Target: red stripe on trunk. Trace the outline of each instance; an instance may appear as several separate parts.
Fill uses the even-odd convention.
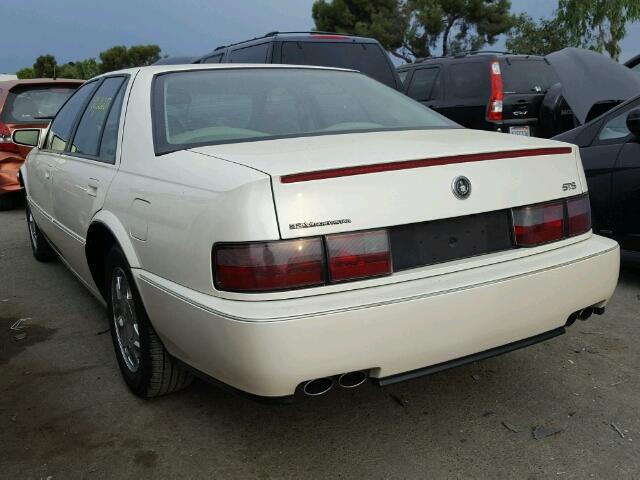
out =
[[[284,175],[280,179],[281,183],[293,183],[333,178],[391,171],[473,162],[548,155],[567,154],[572,152],[572,147],[555,147],[551,148],[544,148],[483,153],[450,156],[427,159],[394,162],[332,169]]]

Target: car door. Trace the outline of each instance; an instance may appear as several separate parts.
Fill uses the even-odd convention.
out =
[[[128,76],[111,76],[102,79],[84,109],[76,124],[72,138],[67,144],[65,152],[58,157],[53,182],[53,206],[55,219],[61,231],[58,247],[68,264],[79,275],[88,281],[91,277],[86,264],[84,244],[89,224],[94,215],[102,206],[109,186],[117,171],[116,150],[121,112]]]
[[[640,140],[629,131],[626,124],[627,116],[631,110],[640,108],[640,98],[612,114],[605,122],[599,136],[607,140],[616,142],[618,149],[612,176],[612,199],[613,233],[623,248],[636,251],[640,250]]]
[[[640,107],[640,99],[613,112],[600,121],[602,126],[589,147],[581,148],[581,156],[588,183],[592,205],[594,229],[598,229],[602,234],[614,236],[624,248],[640,249],[638,242],[640,230],[640,217],[638,205],[640,204],[640,146],[626,126],[626,118],[630,110]]]
[[[71,135],[73,127],[80,112],[86,101],[95,89],[96,81],[81,86],[66,102],[61,108],[46,131],[46,136],[40,148],[33,151],[25,165],[28,185],[28,197],[32,212],[40,228],[54,243],[55,233],[53,220],[54,214],[53,209],[52,184],[57,160],[64,151],[67,142]]]
[[[437,110],[440,106],[442,89],[441,84],[441,68],[438,66],[431,66],[429,67],[415,69],[407,87],[407,95],[412,98],[422,103],[427,106]]]

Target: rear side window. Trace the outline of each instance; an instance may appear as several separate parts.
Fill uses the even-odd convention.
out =
[[[15,88],[10,91],[3,109],[1,118],[4,123],[17,124],[30,124],[47,122],[41,117],[51,117],[55,116],[59,109],[74,92],[76,88],[64,86],[29,86]]]
[[[412,98],[419,101],[426,101],[439,97],[440,85],[440,68],[435,67],[433,68],[429,68],[419,69],[414,72],[407,94]]]
[[[84,85],[73,94],[60,110],[51,124],[44,148],[48,150],[58,151],[60,152],[64,151],[79,113],[82,108],[95,89],[98,82],[95,81]]]
[[[94,157],[98,157],[102,136],[107,119],[111,111],[119,92],[125,81],[125,77],[115,77],[105,79],[92,97],[85,110],[78,125],[70,150],[73,153]]]
[[[291,41],[282,43],[282,64],[310,65],[345,68],[357,70],[392,88],[396,88],[394,71],[387,59],[386,54],[378,44],[330,42],[298,42]]]
[[[505,58],[500,60],[500,67],[502,75],[504,93],[544,93],[554,84],[558,82],[556,75],[551,66],[542,59],[517,59],[511,58],[508,62]]]
[[[201,63],[213,64],[214,63],[221,63],[221,62],[223,55],[221,52],[220,54],[214,55],[207,58],[202,62]]]
[[[631,110],[640,106],[640,100],[624,107],[622,111],[614,116],[610,116],[607,120],[598,136],[598,140],[602,141],[615,140],[621,140],[631,135],[626,123],[627,116]]]
[[[398,72],[398,76],[403,85],[407,85],[405,83],[405,81],[408,75],[409,71]]]
[[[265,63],[269,46],[269,43],[262,43],[264,44],[255,45],[231,51],[229,63]]]
[[[449,69],[449,78],[452,89],[452,96],[463,99],[485,97],[489,97],[490,81],[490,73],[489,64],[482,62],[463,62],[457,64],[451,65]]]

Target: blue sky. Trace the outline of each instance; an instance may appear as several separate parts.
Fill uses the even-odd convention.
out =
[[[66,0],[57,0],[54,7],[52,0],[19,0],[2,7],[2,27],[3,46],[0,50],[0,73],[12,73],[20,68],[31,65],[39,54],[52,53],[60,63],[94,57],[101,51],[118,44],[130,45],[148,43],[159,43],[164,53],[171,55],[194,55],[207,52],[219,45],[262,35],[273,30],[304,30],[312,27],[311,10],[312,0]],[[557,0],[512,0],[513,12],[526,12],[535,18],[550,15],[557,4]],[[623,44],[623,60],[640,52],[640,23],[628,26],[628,35]],[[502,48],[504,42],[500,41],[492,48]]]

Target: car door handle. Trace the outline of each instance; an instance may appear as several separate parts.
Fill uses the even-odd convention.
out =
[[[44,172],[45,179],[50,179],[51,177],[51,172],[53,168],[53,165],[49,164],[45,167],[45,174]]]
[[[88,181],[86,190],[87,194],[94,197],[97,196],[97,193],[99,182],[97,179],[91,178]]]

